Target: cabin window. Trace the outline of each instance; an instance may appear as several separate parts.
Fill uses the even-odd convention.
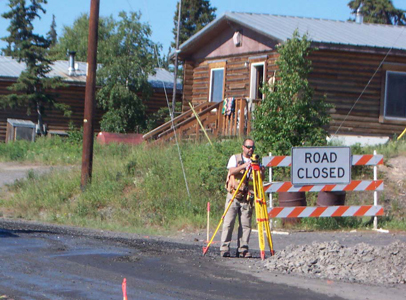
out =
[[[224,81],[224,68],[214,68],[216,69],[211,69],[210,88],[210,99],[208,99],[212,102],[221,102],[223,101]]]
[[[259,63],[252,63],[251,66],[251,71],[250,92],[250,98],[253,99],[263,99],[263,95],[261,91],[261,90],[263,86],[265,75],[265,64],[266,63],[263,62]]]
[[[406,72],[401,72],[387,71],[386,74],[385,97],[384,108],[384,114],[385,118],[392,119],[406,119]]]

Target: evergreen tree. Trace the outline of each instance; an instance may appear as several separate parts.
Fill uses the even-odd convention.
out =
[[[56,24],[55,19],[55,15],[53,15],[52,21],[49,32],[47,34],[47,38],[50,42],[50,46],[52,47],[56,44],[57,40]]]
[[[255,130],[252,132],[255,139],[264,147],[277,155],[289,155],[291,147],[298,146],[314,146],[325,145],[328,134],[324,127],[329,123],[329,116],[327,111],[330,106],[322,100],[313,100],[313,91],[308,82],[307,78],[311,68],[311,61],[307,58],[311,51],[310,42],[305,34],[301,39],[297,31],[295,31],[292,38],[277,48],[279,57],[276,63],[278,67],[278,80],[273,88],[273,93],[268,85],[263,88],[264,98],[254,111],[254,117],[252,121]]]
[[[52,70],[50,66],[52,62],[47,58],[47,53],[51,42],[42,36],[34,33],[33,22],[35,18],[40,18],[39,12],[46,13],[42,5],[47,4],[47,0],[30,0],[28,5],[24,0],[9,0],[10,11],[2,14],[3,18],[10,19],[10,25],[7,29],[11,35],[2,39],[8,43],[7,49],[3,49],[4,54],[11,56],[19,62],[25,63],[26,68],[20,75],[16,83],[12,84],[9,88],[14,93],[6,95],[0,96],[0,104],[4,107],[27,107],[27,114],[31,114],[31,110],[36,110],[38,115],[38,125],[41,134],[44,134],[42,117],[44,112],[44,108],[46,104],[62,109],[67,110],[67,106],[55,103],[54,95],[48,91],[62,85],[60,78],[49,78],[45,76]]]
[[[179,46],[193,35],[199,31],[205,26],[216,18],[215,11],[218,9],[211,7],[209,0],[182,0],[181,15],[180,19],[181,21],[180,27],[179,42]],[[174,41],[171,45],[174,49],[176,47],[177,27],[178,23],[179,5],[177,7],[174,17],[174,29],[173,27]]]
[[[389,24],[396,25],[406,25],[406,15],[404,10],[399,9],[395,8],[391,0],[353,0],[348,3],[348,6],[352,9],[352,13],[356,13],[361,6],[361,12],[363,16],[363,22],[366,23]]]

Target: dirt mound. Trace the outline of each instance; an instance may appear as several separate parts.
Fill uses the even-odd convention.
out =
[[[384,200],[379,203],[384,205],[385,214],[389,214],[398,219],[404,218],[406,214],[406,156],[397,156],[387,160],[384,165],[379,166],[378,173],[384,173]]]
[[[385,165],[379,167],[379,170],[384,172],[386,176],[386,177],[389,181],[394,182],[402,186],[403,187],[406,176],[406,157],[404,156],[396,156],[398,157],[391,158],[385,162]]]
[[[332,242],[318,243],[314,243],[310,245],[291,245],[280,251],[266,261],[265,267],[274,272],[274,270],[288,274],[293,273],[335,280],[340,280],[371,284],[397,284],[406,283],[406,244],[398,241],[386,246],[373,246],[363,243],[357,244],[351,247],[346,247],[342,245],[337,241]]]

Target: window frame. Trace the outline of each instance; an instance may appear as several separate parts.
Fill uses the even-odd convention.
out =
[[[406,115],[404,118],[400,117],[396,117],[386,116],[387,93],[387,86],[388,74],[393,73],[404,73],[406,76],[406,64],[392,63],[387,63],[382,66],[381,87],[381,95],[379,121],[380,123],[397,124],[406,124]]]
[[[222,70],[223,72],[222,92],[222,99],[218,102],[222,102],[224,99],[224,92],[225,74],[225,67],[214,67],[210,69],[209,93],[208,97],[209,102],[213,102],[212,96],[213,80],[213,75],[214,71]]]
[[[251,99],[259,99],[255,97],[254,97],[256,93],[256,84],[257,80],[256,75],[256,67],[261,66],[263,67],[263,85],[266,81],[266,72],[265,65],[266,65],[265,61],[260,61],[262,62],[255,62],[251,63],[250,69],[250,94],[249,94]],[[264,98],[264,94],[262,94],[262,96],[261,100],[265,99]]]

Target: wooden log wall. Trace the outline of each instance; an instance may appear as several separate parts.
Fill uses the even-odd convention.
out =
[[[206,60],[199,62],[185,61],[184,66],[183,101],[183,111],[190,109],[188,103],[189,101],[196,105],[209,101],[210,83],[210,75],[211,69],[210,65],[223,62],[225,70],[224,97],[245,98],[250,97],[250,79],[251,63],[262,62],[266,62],[265,71],[265,77],[267,81],[273,74],[276,67],[275,62],[277,55],[275,52],[261,53],[261,55],[251,54],[232,56],[224,58]]]
[[[190,108],[188,104],[190,102],[194,104],[196,103],[193,100],[193,93],[194,71],[194,63],[191,61],[185,61],[183,65],[183,72],[184,70],[183,78],[183,84],[182,105],[182,112],[186,111]]]
[[[204,102],[208,102],[209,98],[210,80],[210,71],[209,67],[207,63],[203,62],[196,66],[193,70],[192,94],[192,105],[196,105],[200,104]],[[183,107],[188,107],[188,103],[183,103]]]
[[[69,131],[69,123],[72,122],[76,128],[80,128],[83,124],[83,118],[85,95],[85,85],[72,85],[67,87],[61,88],[56,90],[56,98],[58,102],[69,105],[72,112],[71,117],[65,117],[62,112],[55,109],[50,110],[49,108],[45,108],[45,115],[43,118],[44,123],[48,125],[48,130]],[[7,118],[29,120],[37,124],[37,114],[35,110],[32,110],[30,115],[27,115],[27,110],[23,108],[6,109],[0,109],[0,142],[4,142],[6,137]],[[149,100],[146,103],[146,114],[152,114],[162,107],[167,107],[167,104],[165,94],[163,90],[156,90]],[[100,132],[100,122],[104,112],[101,108],[96,108],[95,123],[95,131]],[[10,91],[6,88],[11,85],[14,81],[0,81],[0,95],[10,94]],[[167,90],[169,101],[172,101],[172,90]],[[177,94],[176,100],[181,102],[181,94]]]
[[[224,98],[234,97],[235,98],[244,98],[249,96],[250,88],[250,68],[248,60],[248,56],[235,56],[227,59],[225,71],[225,85]]]
[[[44,124],[48,124],[48,130],[60,130],[67,131],[69,128],[69,123],[72,122],[76,128],[80,128],[83,123],[84,100],[85,96],[85,86],[78,86],[70,85],[72,86],[62,88],[55,90],[56,98],[59,103],[63,103],[69,105],[72,112],[71,117],[65,117],[61,111],[45,107],[45,114],[43,117]],[[5,108],[0,110],[0,142],[4,142],[6,136],[7,118],[30,120],[35,123],[37,123],[37,114],[35,109],[31,111],[30,115],[27,115],[27,111],[26,108]],[[10,91],[6,88],[14,82],[10,81],[0,81],[0,95],[10,94]],[[99,109],[97,109],[95,119],[95,130],[100,132],[100,127],[99,123],[103,112]]]
[[[146,110],[146,115],[150,115],[156,112],[161,108],[166,108],[168,107],[167,102],[167,97],[170,104],[172,103],[172,99],[173,95],[172,93],[172,89],[167,89],[166,92],[166,96],[164,89],[155,89],[153,94],[146,102],[145,100]],[[182,100],[182,93],[178,91],[175,98],[176,102],[181,102]]]
[[[315,99],[321,99],[326,95],[326,101],[334,105],[334,108],[330,111],[332,120],[328,129],[330,133],[336,133],[341,124],[338,134],[364,135],[393,136],[394,133],[400,134],[405,128],[405,123],[399,122],[398,124],[379,122],[380,110],[382,98],[383,79],[384,73],[381,67],[345,121],[344,120],[359,97],[380,64],[385,55],[325,50],[319,50],[312,53],[310,57],[313,69],[309,77],[309,81],[314,90]],[[392,56],[389,55],[384,62],[389,63],[406,64],[406,57]]]
[[[382,91],[384,87],[383,83],[385,72],[381,67],[346,119],[347,115],[385,56],[384,54],[360,53],[347,51],[327,50],[315,50],[310,57],[312,64],[312,71],[309,76],[309,82],[314,91],[315,101],[326,97],[326,101],[334,106],[330,111],[332,119],[328,131],[334,134],[341,125],[338,134],[388,136],[401,133],[406,128],[406,122],[379,122],[383,97]],[[224,57],[217,59],[225,61],[225,74],[224,97],[244,98],[249,97],[250,89],[250,63],[264,61],[263,55],[266,55],[265,77],[267,82],[276,72],[276,80],[278,77],[276,61],[279,55],[275,52],[264,53],[258,54],[258,59],[253,59],[254,55],[244,55]],[[191,101],[194,105],[209,101],[210,77],[210,61],[195,62],[189,61],[185,62],[183,105],[183,111],[190,109],[187,102]],[[386,58],[385,63],[392,63],[406,66],[406,57],[390,55]]]
[[[271,78],[270,77],[276,76],[277,79],[278,75],[277,72],[278,68],[276,62],[279,56],[279,54],[275,52],[269,54],[267,60],[266,64],[266,68],[267,72],[266,71],[267,77],[266,75],[267,81]]]

